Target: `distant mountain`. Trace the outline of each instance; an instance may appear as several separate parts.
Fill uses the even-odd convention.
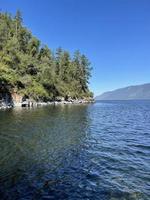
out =
[[[133,86],[129,86],[124,88],[122,88],[112,91],[106,92],[96,97],[95,96],[95,100],[131,100],[150,99],[150,83],[146,84]]]

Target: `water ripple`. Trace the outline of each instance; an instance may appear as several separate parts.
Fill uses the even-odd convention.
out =
[[[111,102],[100,102],[90,105],[70,105],[32,109],[17,109],[6,111],[0,111],[0,191],[1,199],[13,200],[56,199],[62,199],[74,200],[78,199],[97,200],[150,200],[150,109],[150,101],[113,101]]]

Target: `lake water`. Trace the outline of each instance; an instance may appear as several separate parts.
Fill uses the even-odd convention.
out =
[[[4,111],[0,110],[0,199],[3,200],[35,200],[58,199],[78,200],[82,199],[93,200],[150,200],[150,101],[111,101],[109,102],[96,102],[95,104],[83,105],[73,105],[51,106],[33,109],[15,109]]]

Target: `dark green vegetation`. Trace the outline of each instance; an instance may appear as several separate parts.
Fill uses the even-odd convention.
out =
[[[17,16],[13,17],[9,14],[5,13],[0,13],[0,85],[5,85],[9,86],[10,92],[15,90],[18,94],[27,96],[35,100],[39,100],[46,101],[53,100],[57,97],[63,97],[67,100],[69,98],[87,98],[92,97],[92,93],[88,90],[88,82],[91,74],[91,70],[90,63],[87,58],[78,51],[77,50],[74,54],[72,58],[69,52],[59,48],[54,53],[45,45],[41,45],[41,42],[35,37],[32,34],[28,29],[23,26],[22,21],[21,13],[17,11],[16,15]]]

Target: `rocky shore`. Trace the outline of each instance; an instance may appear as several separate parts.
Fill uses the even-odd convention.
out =
[[[69,96],[68,96],[65,98],[61,96],[56,96],[53,100],[49,101],[45,101],[39,100],[37,101],[26,95],[19,94],[16,90],[12,90],[7,86],[8,87],[5,86],[1,87],[0,88],[0,109],[7,109],[17,107],[34,107],[50,105],[56,105],[73,104],[81,104],[90,103],[94,102],[94,99],[89,97],[85,97],[78,99],[76,97],[76,99]]]
[[[81,104],[94,103],[94,99],[80,99],[72,100],[74,99],[69,100],[65,101],[67,100],[62,100],[50,101],[46,102],[38,101],[38,102],[31,100],[28,99],[28,100],[20,102],[18,102],[4,103],[4,102],[0,104],[0,109],[8,109],[18,107],[37,107],[51,105],[58,105],[73,104]]]

